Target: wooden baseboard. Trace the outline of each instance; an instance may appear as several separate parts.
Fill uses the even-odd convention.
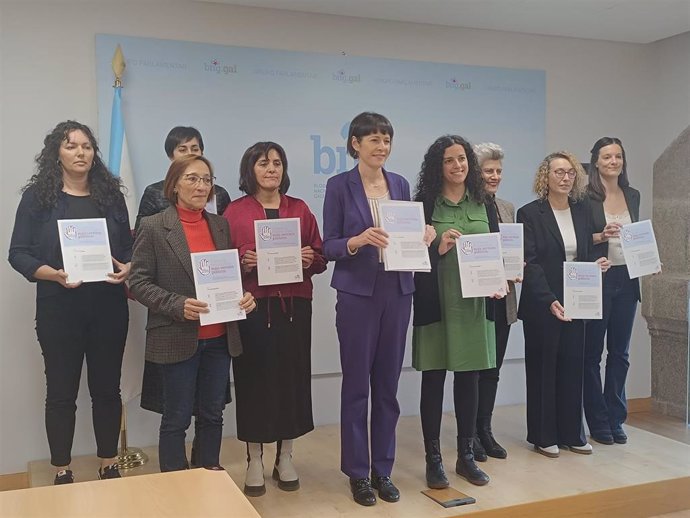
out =
[[[651,396],[646,398],[635,398],[627,400],[628,408],[628,413],[647,412],[652,411],[652,400]]]
[[[0,475],[0,491],[4,491],[29,488],[29,481],[28,472],[24,472],[22,473],[16,473],[12,474]]]
[[[629,518],[647,518],[686,510],[690,509],[690,477],[679,478],[577,495],[483,511],[469,514],[473,518],[571,518],[587,516],[588,518],[622,516]],[[466,516],[466,513],[455,517]]]

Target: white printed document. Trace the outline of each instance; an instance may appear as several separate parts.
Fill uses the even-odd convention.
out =
[[[279,219],[256,220],[254,223],[255,227],[255,237],[257,257],[257,268],[258,282],[259,286],[302,282],[303,278],[301,247],[300,218],[285,218]]]
[[[461,289],[463,298],[482,297],[488,297],[498,294],[507,295],[507,285],[501,246],[501,237],[499,233],[478,234],[464,235],[456,239],[457,252],[461,282]]]
[[[96,282],[105,281],[110,273],[114,273],[109,241],[106,220],[102,218],[89,218],[83,219],[57,220],[64,270],[68,275],[67,283],[86,282]]]
[[[600,266],[593,262],[564,262],[564,300],[563,304],[566,318],[579,319],[601,319],[603,311],[602,292],[602,274]]]
[[[206,325],[246,319],[246,312],[240,308],[239,303],[243,295],[243,291],[238,253],[236,249],[205,252],[191,253],[191,258],[197,299],[208,304],[209,313],[200,313],[200,325]]]
[[[501,244],[505,270],[507,280],[513,281],[524,278],[524,232],[522,223],[499,223],[499,228],[501,236]]]
[[[628,270],[631,279],[660,272],[661,270],[661,263],[654,231],[650,220],[644,220],[634,223],[623,225],[620,231],[621,244]]]
[[[382,228],[388,233],[388,246],[383,251],[384,266],[386,271],[412,271],[430,272],[430,262],[428,248],[424,241],[425,225],[423,206],[422,202],[398,201],[391,201],[387,200],[378,202]]]

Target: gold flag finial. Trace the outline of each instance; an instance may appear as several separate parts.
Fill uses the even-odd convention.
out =
[[[112,68],[115,75],[115,87],[120,87],[123,73],[126,66],[125,60],[120,45],[118,44],[113,57],[112,62]]]

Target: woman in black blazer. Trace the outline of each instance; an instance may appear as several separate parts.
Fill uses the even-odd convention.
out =
[[[518,314],[523,322],[527,387],[527,410],[528,440],[538,452],[549,457],[558,457],[560,444],[577,453],[589,454],[592,450],[585,437],[582,420],[582,400],[584,337],[584,321],[565,318],[563,304],[563,261],[590,261],[593,257],[593,245],[591,231],[591,212],[585,200],[586,175],[577,159],[568,152],[560,151],[549,155],[542,161],[536,175],[534,186],[538,199],[519,209],[516,222],[524,223],[525,273]],[[605,271],[609,262],[603,257],[596,261]]]
[[[591,158],[589,166],[589,184],[587,190],[591,208],[593,227],[593,240],[597,256],[608,257],[612,264],[603,281],[603,319],[589,322],[586,328],[584,381],[584,404],[585,414],[592,439],[602,444],[627,443],[627,437],[622,427],[627,415],[627,403],[625,393],[625,383],[629,365],[628,354],[634,319],[640,297],[639,279],[630,279],[620,243],[620,229],[623,224],[639,221],[640,192],[629,186],[625,153],[619,138],[603,137],[598,140],[591,149]],[[600,365],[605,335],[607,351],[605,382],[602,389]]]

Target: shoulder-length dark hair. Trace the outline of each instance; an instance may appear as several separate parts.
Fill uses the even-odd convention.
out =
[[[35,157],[36,170],[22,190],[33,189],[40,208],[49,209],[56,206],[58,197],[63,187],[63,171],[59,161],[59,153],[62,143],[68,141],[70,133],[77,131],[82,131],[88,139],[94,151],[94,156],[92,166],[88,174],[88,184],[91,197],[101,211],[105,212],[107,208],[116,205],[122,198],[123,186],[120,178],[113,175],[107,168],[102,160],[96,139],[89,127],[76,121],[68,120],[58,124],[44,139],[44,146],[40,153]]]
[[[445,150],[456,144],[461,145],[465,151],[468,163],[468,172],[465,181],[465,185],[470,198],[477,203],[484,203],[487,198],[485,191],[483,179],[476,155],[471,144],[461,136],[455,135],[445,135],[438,138],[425,153],[418,179],[414,200],[422,202],[426,205],[433,204],[441,194],[443,186],[443,161]]]
[[[593,199],[600,201],[604,201],[606,195],[596,163],[598,161],[601,148],[615,144],[620,146],[622,152],[623,164],[621,173],[618,177],[618,184],[621,188],[629,186],[629,181],[627,173],[627,163],[625,151],[620,139],[613,137],[603,137],[595,142],[590,152],[591,156],[587,171],[589,182],[587,188],[588,195]]]
[[[254,167],[257,162],[263,158],[267,158],[270,151],[274,150],[278,153],[283,165],[283,172],[281,182],[278,189],[280,194],[286,194],[290,185],[290,180],[288,174],[288,163],[285,151],[282,146],[274,142],[267,141],[256,143],[248,148],[243,155],[240,164],[240,170],[239,189],[249,195],[254,195],[258,189]]]
[[[357,160],[358,153],[352,144],[353,137],[359,142],[366,136],[378,133],[389,136],[392,141],[394,134],[393,126],[390,121],[383,115],[373,112],[364,112],[359,114],[351,121],[348,132],[347,143],[347,150],[349,155]]]
[[[213,167],[211,163],[206,157],[198,155],[187,155],[172,161],[166,174],[163,188],[163,192],[166,199],[174,205],[177,203],[177,196],[176,187],[180,178],[191,164],[197,161],[202,162],[207,165],[212,178],[214,179]],[[211,200],[215,191],[212,187],[207,198],[207,202]]]

